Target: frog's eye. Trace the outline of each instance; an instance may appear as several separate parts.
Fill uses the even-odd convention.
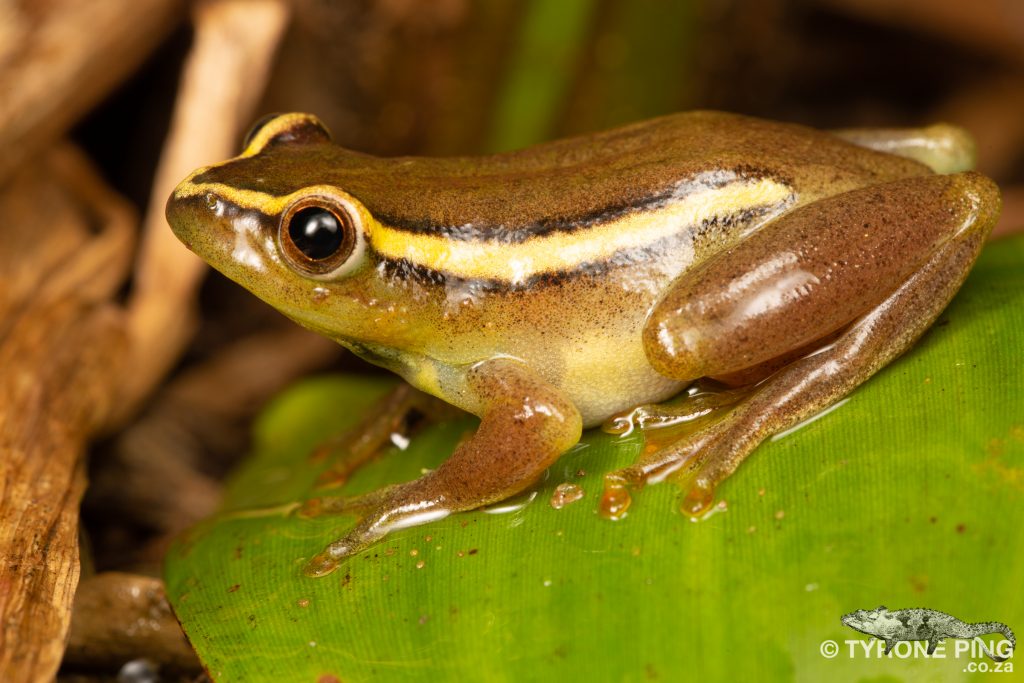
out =
[[[257,120],[249,130],[244,139],[243,150],[251,154],[276,145],[325,143],[331,141],[331,136],[325,125],[316,116],[300,113],[280,114],[275,113],[264,116]],[[256,149],[251,149],[256,140],[260,140]]]
[[[321,198],[309,198],[294,205],[282,215],[278,238],[282,253],[289,264],[303,274],[319,279],[333,279],[347,274],[359,263],[363,241],[355,212],[344,204]]]

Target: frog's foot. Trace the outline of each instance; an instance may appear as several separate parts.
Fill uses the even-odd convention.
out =
[[[317,488],[333,488],[342,486],[355,471],[384,451],[397,435],[405,436],[416,428],[421,418],[434,419],[451,412],[452,408],[440,400],[419,391],[403,383],[382,398],[366,411],[366,417],[352,428],[330,438],[316,447],[310,457],[311,462],[327,461],[332,464],[318,476]]]
[[[749,394],[749,390],[744,388],[727,388],[712,380],[702,379],[692,384],[678,397],[668,402],[659,404],[645,404],[611,416],[602,425],[602,430],[609,434],[625,435],[630,433],[635,429],[640,429],[646,434],[653,438],[664,430],[696,424],[736,403]]]
[[[648,356],[668,376],[685,377],[711,358],[706,374],[716,375],[743,368],[761,350],[777,356],[785,351],[784,332],[814,333],[832,341],[786,365],[753,387],[749,395],[670,445],[644,454],[634,466],[607,476],[605,500],[609,510],[623,510],[629,505],[629,491],[671,475],[686,486],[682,509],[695,516],[710,508],[716,487],[768,436],[792,428],[832,405],[912,345],[943,310],[963,282],[998,214],[998,190],[980,175],[967,173],[953,176],[924,176],[844,194],[836,206],[825,200],[800,209],[763,228],[721,260],[685,276],[652,314],[655,331],[649,339]],[[849,297],[864,296],[862,273],[836,272],[830,264],[862,258],[871,253],[866,263],[890,279],[901,277],[876,303],[851,319],[841,313]],[[729,282],[728,275],[713,271],[724,268],[726,273],[758,273],[772,276],[735,302],[743,312],[755,304],[760,325],[729,310],[717,293],[701,301],[700,282]],[[801,252],[778,261],[773,255],[792,242],[792,232],[824,236],[819,244],[803,244]],[[835,296],[816,299],[784,289],[798,279],[801,287],[837,288]],[[738,320],[739,327],[713,338],[707,335],[708,326]],[[904,265],[891,257],[891,243],[899,238]],[[900,235],[878,234],[878,225],[899,225]],[[889,269],[897,265],[910,271],[908,276]],[[762,266],[766,256],[775,270]],[[866,252],[854,254],[849,243]]]
[[[660,481],[679,469],[697,454],[707,442],[709,434],[728,413],[730,408],[740,402],[751,393],[752,388],[726,388],[715,381],[701,380],[694,383],[679,397],[665,404],[647,404],[612,416],[602,426],[603,432],[625,435],[637,429],[642,431],[645,441],[641,458],[636,464],[605,474],[604,489],[598,511],[606,519],[619,519],[625,515],[632,501],[631,491],[638,490],[648,483]]]
[[[646,442],[640,459],[633,465],[606,474],[604,478],[604,488],[598,509],[599,514],[608,519],[619,519],[625,516],[632,502],[632,493],[639,490],[649,483],[657,483],[669,477],[679,477],[681,473],[696,467],[703,454],[709,453],[722,439],[730,421],[731,411],[724,407],[699,418],[685,430],[671,428],[663,430],[669,434],[659,434],[657,430],[644,431]]]
[[[318,577],[331,573],[347,558],[368,548],[392,531],[441,519],[454,511],[443,495],[430,493],[430,486],[423,485],[425,478],[388,487],[354,498],[347,499],[329,513],[350,512],[365,512],[353,528],[340,539],[331,543],[309,561],[304,571],[309,576]]]
[[[471,510],[512,496],[531,485],[559,455],[578,441],[581,430],[581,417],[572,402],[559,390],[519,363],[508,359],[497,359],[478,364],[468,371],[465,383],[482,405],[480,426],[470,438],[459,445],[451,456],[436,469],[413,481],[386,488],[352,499],[324,503],[331,511],[364,512],[355,527],[342,538],[329,545],[309,562],[305,571],[309,576],[322,576],[332,571],[348,557],[367,548],[393,530],[421,524],[442,518],[453,512]]]

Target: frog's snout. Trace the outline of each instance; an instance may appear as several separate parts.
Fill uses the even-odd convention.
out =
[[[189,246],[188,241],[184,234],[183,227],[185,218],[183,205],[185,200],[179,195],[180,185],[178,186],[168,199],[165,205],[165,217],[175,235]]]
[[[232,238],[229,228],[225,220],[224,201],[211,192],[197,192],[186,180],[178,186],[168,199],[165,208],[165,217],[176,237],[189,249],[208,261],[224,248],[229,248]]]
[[[201,202],[201,197],[186,194],[182,192],[182,185],[179,185],[168,199],[165,208],[165,217],[173,232],[189,249],[193,248],[192,244],[196,225],[199,217],[198,212],[202,209]]]

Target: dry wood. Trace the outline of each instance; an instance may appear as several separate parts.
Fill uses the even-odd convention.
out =
[[[62,656],[70,609],[79,574],[78,535],[78,506],[85,484],[83,453],[86,438],[108,415],[126,344],[121,311],[109,302],[127,272],[132,244],[134,217],[129,207],[102,186],[79,155],[66,148],[54,152],[16,178],[0,196],[0,239],[6,246],[3,259],[19,261],[3,297],[7,309],[0,335],[0,500],[0,676],[4,681],[47,680],[55,673]],[[55,262],[48,245],[65,242],[75,247]],[[38,245],[31,236],[45,236]]]
[[[134,70],[176,24],[174,17],[183,11],[183,0],[49,0],[45,2],[0,2],[0,108],[0,179],[0,183],[30,157],[56,140],[84,113]]]
[[[225,159],[236,153],[243,126],[247,125],[267,78],[271,60],[288,19],[288,4],[282,0],[222,0],[197,4],[194,14],[195,40],[184,71],[170,131],[154,181],[133,288],[128,305],[132,351],[137,359],[123,386],[121,404],[127,409],[112,419],[121,421],[168,371],[193,333],[196,325],[195,291],[206,268],[202,261],[186,250],[167,227],[163,207],[174,186],[196,167]]]
[[[76,595],[65,663],[74,666],[115,668],[132,659],[145,658],[173,670],[198,672],[202,667],[168,606],[162,581],[154,578],[118,572],[106,572],[83,580]]]
[[[82,456],[87,438],[132,413],[176,359],[191,334],[195,293],[202,267],[171,238],[163,218],[162,205],[173,184],[196,166],[229,154],[262,86],[266,71],[287,16],[285,3],[274,0],[228,0],[200,4],[196,11],[196,43],[183,84],[172,131],[159,172],[128,312],[114,302],[130,263],[133,218],[122,201],[107,191],[72,151],[57,152],[10,183],[0,197],[3,281],[0,291],[0,484],[0,680],[51,680],[61,660],[79,573],[78,506],[85,484]],[[122,7],[117,20],[98,10],[120,3],[50,3],[57,16],[40,11],[43,26],[26,28],[22,37],[17,21],[1,29],[21,40],[34,40],[62,60],[61,37],[73,45],[65,70],[50,76],[34,67],[35,46],[24,42],[25,54],[1,52],[0,91],[0,142],[7,144],[3,160],[13,165],[67,124],[89,103],[94,81],[107,88],[122,71],[97,59],[89,41],[78,41],[83,26],[93,26],[102,53],[131,69],[135,43],[116,43],[115,27],[123,20],[137,36],[144,16],[165,27],[170,23],[153,5]],[[40,81],[68,97],[33,90]],[[110,72],[93,73],[97,62]],[[57,114],[50,111],[52,102],[61,103]],[[20,81],[26,71],[36,81]]]

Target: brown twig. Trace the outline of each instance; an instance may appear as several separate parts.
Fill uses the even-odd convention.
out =
[[[114,382],[122,370],[126,347],[122,311],[109,302],[126,273],[132,242],[134,216],[122,201],[105,190],[80,156],[64,147],[18,177],[0,197],[0,209],[7,218],[0,225],[0,240],[21,248],[7,255],[30,265],[20,272],[28,281],[14,287],[0,340],[0,494],[0,678],[6,681],[51,679],[60,661],[78,574],[78,504],[85,486],[83,452],[85,439],[105,418],[111,408]],[[47,267],[48,253],[35,248],[31,240],[4,239],[7,234],[41,235],[59,241],[64,237],[78,249],[55,267]],[[41,212],[18,212],[24,207],[46,207]]]
[[[118,572],[106,572],[83,580],[74,601],[74,614],[69,633],[65,664],[92,668],[117,667],[132,659],[145,658],[177,671],[198,672],[201,667],[171,611],[166,599],[162,582],[154,578]]]
[[[130,261],[134,219],[122,201],[111,194],[73,151],[60,150],[7,186],[0,199],[5,219],[1,225],[5,264],[15,264],[0,296],[0,451],[0,680],[51,680],[61,660],[79,573],[78,506],[85,484],[83,452],[87,438],[131,415],[173,363],[191,335],[195,292],[203,268],[172,239],[163,220],[162,204],[172,185],[195,166],[229,154],[244,119],[249,117],[288,14],[283,0],[221,0],[196,6],[196,39],[158,178],[127,311],[114,302]],[[4,96],[0,130],[19,141],[25,130],[11,122],[35,104],[46,109],[52,101]],[[63,91],[78,93],[76,78],[90,74],[101,83],[108,82],[94,71],[112,67],[93,52],[75,53]],[[87,24],[101,38],[111,27],[97,24],[97,15],[80,16],[73,3],[66,8],[72,22],[53,19],[56,26],[77,33]],[[40,145],[80,110],[71,108],[67,120],[51,115],[20,155]],[[132,31],[147,10],[136,5],[122,12]],[[131,55],[115,49],[102,55],[131,65]],[[50,99],[52,83],[41,78]],[[79,8],[93,13],[95,2]]]
[[[44,3],[4,3],[0,21],[0,121],[0,145],[5,151],[0,157],[0,182],[6,178],[35,153],[45,148],[64,133],[76,120],[138,66],[144,58],[177,23],[172,20],[184,7],[182,0],[104,0],[88,2],[77,0],[50,0]]]
[[[199,3],[194,10],[195,40],[183,74],[171,128],[156,174],[136,269],[134,286],[128,302],[130,344],[135,360],[130,374],[124,377],[120,403],[125,408],[111,418],[114,423],[121,422],[166,373],[192,336],[196,325],[195,294],[206,265],[186,250],[167,228],[163,207],[174,186],[196,167],[230,157],[236,150],[242,128],[249,119],[266,80],[273,55],[288,18],[288,4],[282,0],[218,0]]]

